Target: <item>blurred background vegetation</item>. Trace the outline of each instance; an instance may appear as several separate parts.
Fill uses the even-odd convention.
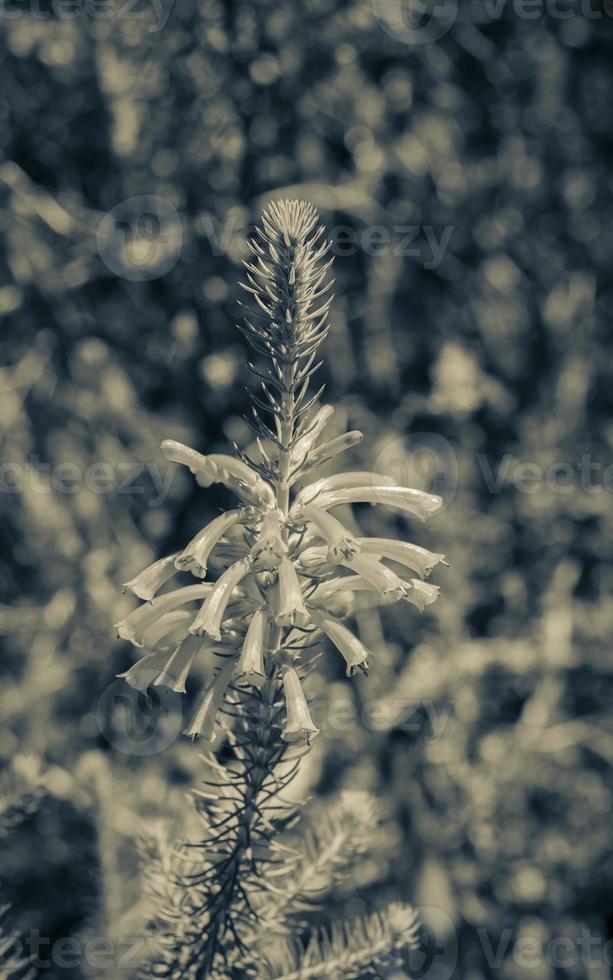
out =
[[[24,0],[3,6],[0,194],[4,245],[0,260],[2,485],[0,746],[5,803],[0,844],[0,892],[19,931],[48,938],[141,935],[144,912],[134,839],[160,818],[189,823],[185,794],[204,774],[198,750],[175,736],[176,702],[162,718],[162,734],[138,755],[123,750],[112,692],[115,675],[133,660],[110,626],[132,606],[119,587],[149,561],[179,547],[228,500],[221,491],[200,492],[188,476],[167,470],[158,449],[162,437],[179,438],[204,451],[247,445],[245,351],[235,327],[244,236],[270,196],[302,197],[317,205],[334,241],[336,298],[324,372],[338,427],[362,428],[367,438],[351,463],[397,467],[418,485],[441,490],[448,505],[429,527],[408,536],[448,556],[452,566],[435,577],[444,594],[430,616],[403,606],[363,617],[358,628],[377,654],[370,678],[346,680],[331,656],[311,679],[312,696],[353,705],[358,721],[343,725],[326,720],[296,789],[320,802],[343,788],[371,790],[386,822],[345,887],[328,896],[324,911],[355,915],[396,897],[438,910],[434,955],[406,971],[431,978],[584,978],[602,980],[610,974],[613,921],[612,795],[611,536],[612,361],[606,335],[613,310],[613,58],[613,22],[609,8],[572,3],[527,19],[512,4],[465,8],[431,43],[409,43],[398,28],[399,3],[261,0],[93,4]],[[365,510],[355,515],[370,534],[394,534],[403,520]],[[63,966],[56,960],[43,976],[99,976],[95,963]],[[518,953],[524,940],[536,942],[535,958]],[[363,708],[374,701],[383,709],[378,723]],[[115,960],[107,975],[130,976]],[[586,930],[595,942],[589,952],[579,940]]]

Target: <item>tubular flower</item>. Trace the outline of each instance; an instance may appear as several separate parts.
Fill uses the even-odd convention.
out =
[[[143,646],[148,649],[154,649],[158,647],[162,649],[171,647],[188,635],[189,627],[193,618],[193,613],[186,610],[179,609],[164,614],[143,632]]]
[[[327,439],[325,430],[333,414],[332,406],[318,404],[321,391],[311,394],[309,384],[318,367],[318,349],[328,332],[329,248],[314,207],[297,202],[272,202],[249,246],[245,288],[258,308],[239,327],[263,363],[248,366],[259,380],[249,419],[256,440],[248,455],[202,454],[174,440],[166,440],[160,449],[167,460],[189,467],[200,487],[222,484],[240,500],[213,520],[176,553],[153,563],[124,586],[145,602],[117,624],[119,636],[148,653],[121,676],[139,691],[154,683],[184,692],[191,665],[202,650],[218,652],[225,659],[214,680],[202,694],[187,734],[213,738],[216,712],[225,710],[225,692],[236,684],[231,700],[234,717],[245,704],[245,682],[261,688],[252,695],[267,698],[273,707],[283,687],[288,710],[283,740],[308,743],[317,733],[301,685],[301,673],[313,662],[324,634],[345,657],[348,675],[367,668],[367,651],[342,620],[363,609],[404,600],[423,610],[438,598],[439,588],[422,581],[444,557],[412,543],[354,535],[334,514],[334,508],[364,502],[385,505],[424,521],[442,507],[441,497],[400,485],[390,476],[359,469],[324,476],[315,468],[359,444],[363,435],[356,430]],[[178,589],[170,584],[175,574],[198,582]],[[419,578],[401,578],[393,568],[409,568]]]
[[[396,486],[396,482],[393,478],[367,471],[350,471],[323,478],[303,488],[298,494],[292,511],[295,511],[303,505],[315,500],[322,495],[341,490],[347,490],[358,487]],[[318,499],[316,504],[321,505]]]
[[[282,525],[283,521],[283,514],[277,507],[269,511],[264,515],[260,532],[258,538],[253,547],[251,553],[259,569],[273,569],[277,567],[280,560],[288,553],[288,545],[283,539]]]
[[[266,677],[264,665],[264,644],[268,623],[268,616],[266,610],[263,606],[255,612],[250,622],[245,638],[235,673],[236,678],[258,686],[262,684]]]
[[[204,691],[197,705],[196,709],[188,726],[183,733],[193,739],[200,735],[209,741],[213,741],[215,737],[215,722],[233,673],[235,668],[235,660],[229,656],[211,684]]]
[[[277,606],[275,616],[275,622],[282,626],[305,626],[309,620],[309,616],[304,603],[302,588],[293,564],[289,559],[283,559],[279,566],[277,589]]]
[[[244,462],[233,457],[217,454],[206,456],[173,440],[165,440],[161,446],[162,453],[170,461],[186,465],[195,476],[199,486],[208,487],[215,483],[222,483],[248,502],[258,506],[265,505],[274,506],[274,495],[271,487],[250,467]]]
[[[342,504],[366,502],[376,504],[383,504],[406,512],[425,522],[429,517],[442,507],[442,498],[416,489],[381,485],[351,486],[329,492],[325,491],[317,492],[317,505],[324,509],[329,509]],[[290,516],[295,517],[299,515],[302,501],[292,509]]]
[[[445,555],[431,552],[412,543],[396,541],[392,539],[376,538],[357,538],[358,543],[362,551],[379,559],[383,557],[405,566],[416,572],[422,578],[428,577],[434,567],[440,563],[445,563]]]
[[[115,675],[119,678],[125,679],[129,686],[138,691],[145,692],[164,668],[169,657],[167,650],[158,652],[147,655],[138,661],[130,668],[126,671]]]
[[[406,597],[407,591],[404,583],[393,571],[372,557],[365,555],[356,555],[350,561],[342,562],[344,566],[360,575],[379,591],[384,598],[389,601],[396,601]]]
[[[329,405],[324,405],[318,411],[311,422],[305,422],[304,430],[298,437],[292,450],[291,459],[292,466],[304,464],[313,448],[322,431],[330,420],[334,413],[334,408]]]
[[[328,547],[327,555],[330,562],[334,563],[350,559],[359,552],[360,548],[359,544],[352,534],[334,517],[315,505],[307,505],[300,510],[302,518],[312,523],[321,536],[325,540]]]
[[[316,624],[328,637],[337,648],[344,658],[346,663],[346,673],[348,677],[353,675],[359,667],[366,675],[368,671],[368,652],[359,639],[338,619],[328,614],[324,614],[318,611],[311,610],[312,618]]]
[[[304,741],[309,745],[313,737],[318,734],[319,730],[313,722],[299,677],[294,667],[283,663],[281,669],[286,705],[287,718],[285,726],[282,732],[282,738],[287,742],[292,743]]]
[[[124,592],[129,590],[141,600],[151,600],[162,586],[172,578],[175,573],[174,561],[177,556],[173,554],[159,560],[147,567],[133,579],[123,585]]]
[[[201,638],[189,635],[176,648],[165,664],[162,670],[153,682],[155,686],[163,685],[178,693],[186,693],[186,681],[193,662],[197,654],[206,647]]]
[[[340,454],[358,445],[363,439],[363,433],[358,430],[351,430],[323,444],[310,454],[308,461],[311,468],[319,466]]]
[[[128,640],[137,646],[143,646],[143,633],[165,613],[194,600],[201,599],[209,593],[212,587],[210,584],[189,586],[167,593],[136,609],[123,620],[116,625],[118,636],[123,639]]]
[[[208,559],[212,551],[226,532],[247,515],[246,509],[233,509],[216,518],[198,533],[189,543],[182,552],[175,557],[174,564],[177,571],[189,571],[195,576],[203,579],[206,575]]]
[[[207,634],[215,639],[221,639],[221,626],[229,602],[236,587],[249,571],[252,563],[251,558],[243,558],[231,565],[222,575],[213,587],[209,596],[202,606],[190,628],[190,632],[195,635]]]

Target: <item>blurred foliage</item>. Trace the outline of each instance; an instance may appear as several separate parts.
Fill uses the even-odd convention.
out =
[[[4,250],[0,259],[2,490],[0,754],[10,775],[28,781],[39,805],[0,842],[2,891],[17,927],[49,938],[136,935],[143,931],[135,836],[152,818],[184,819],[184,791],[204,774],[197,751],[179,739],[152,755],[132,756],[113,749],[113,719],[101,718],[97,703],[131,656],[109,627],[131,606],[118,587],[149,561],[185,543],[223,499],[166,470],[157,447],[163,437],[179,438],[202,450],[247,443],[245,352],[234,329],[244,234],[268,196],[301,196],[315,203],[329,229],[347,228],[358,248],[336,248],[336,297],[324,371],[339,422],[366,433],[356,464],[391,461],[447,495],[448,507],[418,539],[451,559],[433,615],[418,617],[404,607],[362,617],[358,626],[378,656],[369,680],[345,680],[330,657],[313,680],[313,696],[350,704],[362,719],[373,699],[385,707],[385,724],[327,724],[301,776],[301,789],[320,798],[347,787],[374,791],[389,821],[349,886],[330,895],[323,910],[363,915],[390,899],[439,908],[458,940],[457,977],[526,976],[515,941],[568,938],[575,953],[561,965],[545,955],[537,961],[538,977],[606,977],[606,966],[587,964],[575,945],[582,928],[605,940],[613,928],[612,869],[607,819],[613,808],[613,730],[607,715],[613,682],[608,646],[612,608],[610,475],[612,364],[606,333],[613,309],[613,207],[610,166],[613,137],[613,22],[572,5],[573,17],[522,18],[509,2],[496,17],[460,15],[446,35],[429,44],[404,44],[381,26],[367,2],[201,2],[160,7],[112,4],[101,18],[84,3],[70,19],[52,2],[3,7],[0,193]],[[522,463],[567,468],[537,485],[520,482]],[[355,510],[367,533],[393,533],[393,521]],[[448,246],[435,268],[425,237],[428,227]],[[388,230],[390,247],[361,247],[374,226]],[[407,226],[420,231],[411,256],[402,253]],[[401,701],[417,704],[408,722],[393,716]],[[420,467],[412,445],[435,448]],[[55,964],[45,977],[82,974]],[[578,468],[586,456],[594,465],[587,482]]]

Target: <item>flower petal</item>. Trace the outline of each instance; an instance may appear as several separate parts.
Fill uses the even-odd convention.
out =
[[[342,562],[344,566],[360,575],[369,582],[385,596],[393,601],[406,597],[406,590],[402,579],[386,566],[371,556],[365,555],[356,555],[349,560]]]
[[[311,468],[319,466],[340,454],[352,448],[361,443],[364,437],[362,432],[358,430],[351,430],[321,445],[308,455],[307,462]]]

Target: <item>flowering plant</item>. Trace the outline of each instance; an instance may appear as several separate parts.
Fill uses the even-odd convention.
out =
[[[166,459],[188,467],[202,488],[221,482],[238,498],[238,505],[212,520],[181,551],[156,561],[124,586],[144,602],[117,625],[119,635],[147,652],[123,677],[138,691],[162,684],[182,693],[193,661],[208,650],[220,657],[220,666],[199,699],[185,734],[214,741],[220,714],[230,719],[229,735],[234,741],[234,765],[221,778],[233,789],[206,809],[208,855],[204,869],[191,874],[191,917],[181,937],[174,936],[168,976],[212,976],[219,958],[231,958],[226,938],[232,934],[234,951],[245,949],[245,924],[257,917],[249,892],[263,889],[254,853],[271,845],[271,827],[281,831],[290,819],[279,803],[277,815],[266,817],[261,801],[284,787],[295,770],[295,762],[279,776],[289,746],[309,747],[317,732],[302,685],[326,637],[344,659],[348,677],[358,670],[367,673],[371,654],[345,622],[358,610],[405,600],[421,610],[438,598],[438,588],[424,580],[444,556],[404,541],[356,536],[332,513],[340,505],[367,502],[397,509],[424,522],[441,507],[441,497],[401,486],[385,475],[357,470],[309,480],[313,471],[363,439],[356,430],[328,440],[324,433],[334,409],[318,403],[323,389],[310,393],[310,380],[318,369],[317,352],[327,333],[331,260],[315,208],[296,201],[271,204],[253,241],[244,286],[256,306],[240,328],[265,365],[248,365],[258,381],[249,419],[256,432],[257,454],[203,454],[170,439],[161,444]],[[197,582],[158,594],[179,573],[189,573]],[[175,897],[184,910],[185,893]]]

